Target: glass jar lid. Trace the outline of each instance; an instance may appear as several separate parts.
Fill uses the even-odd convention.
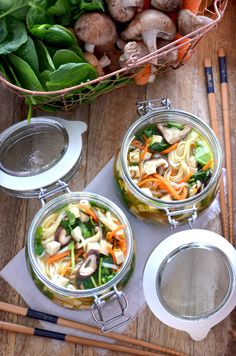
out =
[[[232,311],[236,304],[236,251],[231,244],[218,234],[205,230],[196,229],[183,231],[170,236],[157,246],[150,256],[145,267],[143,281],[144,292],[146,300],[151,310],[161,321],[174,328],[188,332],[194,340],[200,340],[206,337],[211,328],[222,320]]]
[[[0,186],[11,194],[22,197],[33,197],[38,195],[41,188],[49,187],[61,179],[67,181],[72,175],[77,168],[81,156],[82,146],[82,133],[86,131],[87,126],[84,122],[76,121],[73,122],[56,117],[36,117],[31,119],[30,125],[27,120],[17,123],[0,134]]]

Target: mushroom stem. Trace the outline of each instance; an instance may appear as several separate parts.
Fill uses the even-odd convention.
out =
[[[95,48],[95,45],[90,43],[85,43],[84,47],[87,52],[93,53]]]
[[[102,67],[103,68],[104,68],[109,65],[110,65],[111,61],[106,55],[103,55],[103,57],[101,57],[99,61]]]

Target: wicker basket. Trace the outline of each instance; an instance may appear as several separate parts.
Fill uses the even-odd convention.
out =
[[[214,0],[214,3],[210,11],[207,7],[208,0],[202,0],[201,10],[201,14],[212,18],[214,20],[211,23],[183,37],[172,42],[158,50],[139,59],[135,56],[135,52],[126,63],[126,67],[105,75],[94,80],[71,87],[55,91],[47,91],[43,92],[37,91],[33,91],[19,87],[7,81],[4,77],[0,75],[0,80],[3,85],[20,96],[25,98],[28,105],[32,106],[36,106],[47,111],[69,110],[84,103],[90,102],[102,94],[108,92],[126,85],[134,80],[134,76],[148,63],[153,59],[157,59],[162,64],[157,64],[155,74],[172,69],[176,69],[183,65],[190,57],[194,48],[201,39],[211,30],[216,27],[217,23],[222,19],[228,0]],[[169,64],[164,61],[168,54],[178,48],[178,59],[173,63]]]

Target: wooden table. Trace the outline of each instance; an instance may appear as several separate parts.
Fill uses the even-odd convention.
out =
[[[216,30],[208,34],[197,47],[195,54],[187,64],[180,69],[161,75],[155,83],[146,87],[139,87],[131,85],[100,97],[90,105],[85,105],[70,112],[58,114],[69,119],[82,120],[88,124],[88,130],[84,137],[84,146],[80,168],[73,178],[70,185],[72,189],[81,190],[90,182],[114,154],[120,145],[124,133],[137,116],[135,106],[136,101],[151,98],[167,97],[171,99],[173,106],[190,112],[209,122],[204,73],[204,57],[211,57],[215,70],[215,83],[217,94],[217,106],[220,132],[222,136],[222,118],[220,106],[220,96],[218,66],[216,51],[221,45],[226,49],[228,64],[230,93],[231,127],[234,162],[236,157],[236,122],[235,118],[236,106],[236,53],[235,49],[236,41],[236,12],[235,1],[231,0],[223,20]],[[236,355],[236,336],[232,331],[235,327],[236,319],[235,312],[212,330],[206,339],[200,342],[194,342],[187,334],[170,328],[158,321],[147,308],[134,320],[127,331],[127,335],[152,341],[164,346],[196,356],[211,356]],[[41,205],[35,200],[28,200],[18,199],[9,195],[4,192],[0,192],[0,215],[1,219],[0,230],[0,270],[24,247],[29,226],[33,216]],[[23,336],[2,332],[0,336],[0,355],[9,356],[26,355],[55,355],[59,356],[70,355],[92,356],[97,353],[91,349],[41,338]],[[0,93],[1,112],[0,131],[4,130],[12,124],[26,117],[27,109],[23,101],[5,89],[1,88]],[[24,305],[23,300],[12,288],[1,279],[0,284],[0,299],[10,303]],[[25,320],[14,315],[1,314],[2,320],[36,326],[36,322],[31,320]],[[221,224],[219,216],[208,228],[221,234]],[[234,185],[236,182],[236,169],[233,164]],[[35,115],[42,114],[38,110]]]

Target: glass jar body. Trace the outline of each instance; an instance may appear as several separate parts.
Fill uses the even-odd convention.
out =
[[[29,230],[26,248],[26,258],[29,270],[35,285],[39,288],[42,293],[54,302],[64,307],[79,310],[90,309],[94,302],[94,298],[102,296],[117,287],[119,290],[123,288],[128,281],[132,274],[134,267],[135,260],[134,243],[132,232],[128,221],[126,217],[116,205],[107,199],[96,194],[82,192],[68,193],[53,199],[44,206],[36,215],[31,225]],[[114,214],[125,227],[125,234],[127,241],[127,254],[126,259],[120,271],[107,283],[96,288],[84,290],[71,290],[67,288],[60,287],[52,283],[49,278],[46,277],[42,271],[37,260],[37,256],[35,252],[35,247],[34,243],[36,230],[48,216],[57,210],[66,205],[77,202],[82,199],[85,199],[104,206]]]
[[[186,223],[188,220],[207,209],[213,202],[218,192],[221,172],[222,168],[222,154],[220,145],[214,133],[208,125],[200,119],[186,112],[175,110],[163,109],[145,115],[136,121],[127,132],[122,143],[122,145],[114,160],[114,175],[117,187],[120,197],[131,213],[140,219],[147,222],[164,224],[169,223],[174,224],[172,220],[174,219],[176,223]],[[146,125],[166,122],[164,121],[169,120],[188,125],[200,133],[204,138],[210,147],[213,154],[214,164],[214,171],[210,181],[203,191],[193,197],[180,201],[164,201],[160,199],[150,197],[144,194],[132,180],[129,174],[127,164],[127,158],[129,146],[136,133],[143,129]]]

